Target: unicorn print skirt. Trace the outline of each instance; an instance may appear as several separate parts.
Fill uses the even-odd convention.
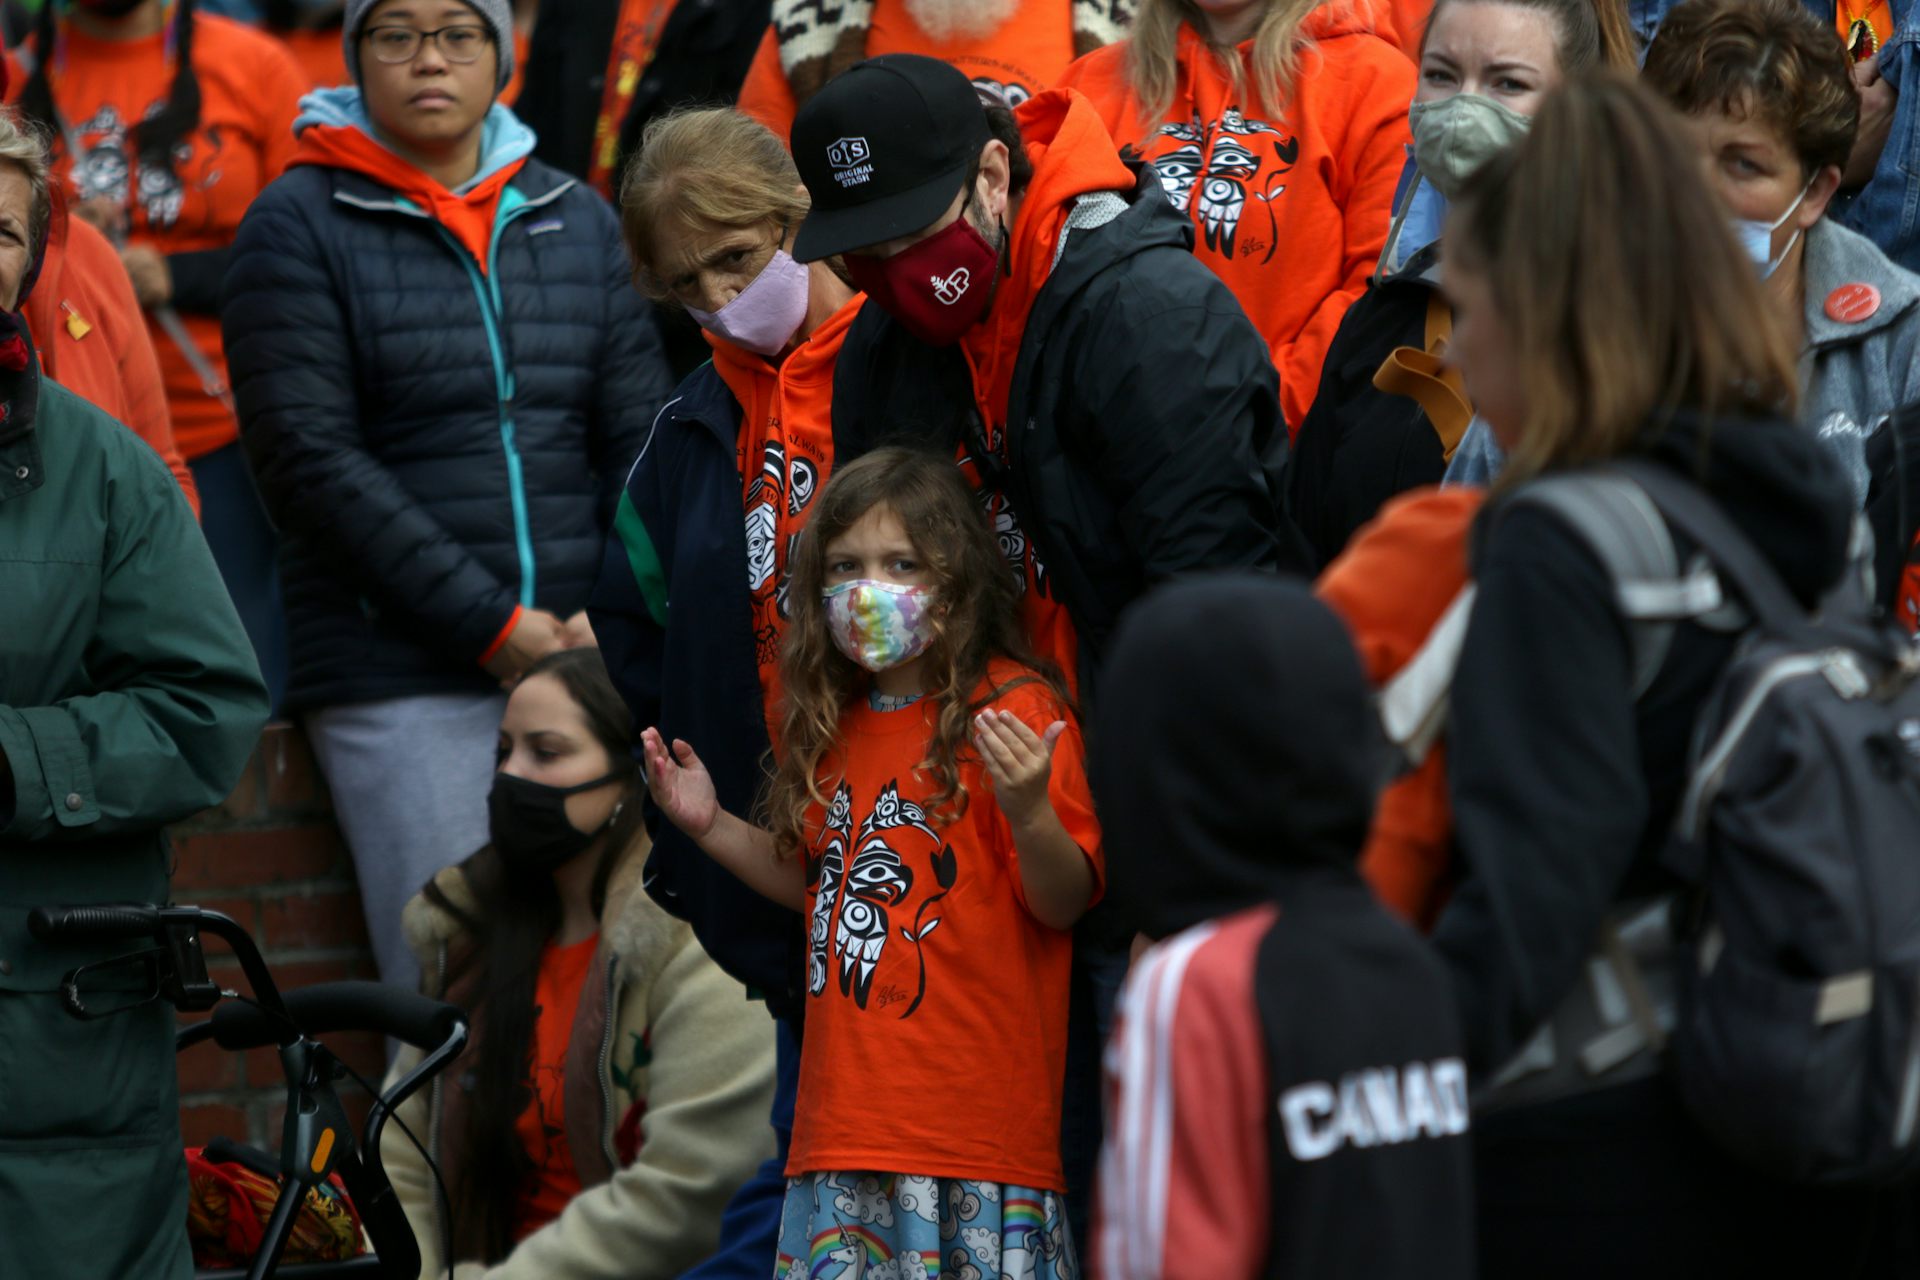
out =
[[[887,1174],[815,1172],[790,1180],[783,1211],[775,1280],[1075,1280],[1079,1275],[1060,1194],[998,1183]]]

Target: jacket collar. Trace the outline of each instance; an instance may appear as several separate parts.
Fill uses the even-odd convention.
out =
[[[657,415],[656,423],[676,421],[689,426],[696,425],[708,432],[731,454],[735,450],[743,410],[710,359],[686,377]]]
[[[328,168],[332,198],[336,202],[367,211],[388,212],[418,217],[426,216],[417,207],[403,200],[392,188],[358,172],[334,168]],[[554,202],[579,184],[577,179],[558,172],[530,157],[506,186],[522,198],[514,203],[521,208],[536,208]]]
[[[1804,262],[1806,346],[1810,347],[1856,343],[1901,321],[1920,300],[1920,278],[1893,264],[1871,240],[1841,226],[1829,216],[1818,220],[1808,232]],[[1837,321],[1827,313],[1826,304],[1836,290],[1855,284],[1866,284],[1879,292],[1880,302],[1873,314],[1856,322]]]

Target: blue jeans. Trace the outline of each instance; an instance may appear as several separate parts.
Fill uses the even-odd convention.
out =
[[[776,1087],[770,1118],[776,1139],[776,1152],[735,1194],[723,1214],[719,1249],[712,1257],[683,1274],[682,1280],[769,1280],[774,1271],[787,1184],[785,1170],[791,1143],[799,1070],[801,1030],[796,1023],[776,1018]]]
[[[239,444],[235,442],[188,462],[201,500],[201,528],[255,652],[268,691],[272,715],[279,716],[289,671],[288,642],[277,563],[278,537],[262,506]]]

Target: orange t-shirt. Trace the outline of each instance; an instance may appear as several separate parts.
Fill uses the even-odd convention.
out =
[[[866,57],[909,52],[938,58],[958,68],[982,88],[990,90],[1014,107],[1053,85],[1075,57],[1070,4],[1026,0],[1002,27],[983,37],[961,36],[946,40],[932,40],[910,17],[904,0],[875,0],[866,42]],[[739,94],[738,108],[769,126],[783,141],[789,138],[797,104],[780,61],[777,37],[770,26]]]
[[[877,713],[860,696],[842,717],[844,769],[823,781],[833,800],[829,812],[813,811],[814,845],[808,852],[808,998],[795,1123],[787,1174],[855,1170],[981,1180],[1063,1190],[1059,1147],[1072,935],[1040,924],[1027,909],[1012,833],[980,764],[963,756],[960,771],[970,802],[958,822],[934,827],[924,808],[932,787],[916,770],[930,742],[930,701]],[[1001,693],[991,705],[1012,712],[1039,735],[1058,718],[1070,720],[1054,751],[1049,796],[1063,826],[1087,853],[1099,884],[1103,862],[1079,732],[1043,682],[1032,681]],[[978,698],[1023,673],[1012,663],[996,663]]]
[[[846,334],[865,298],[857,294],[824,322],[777,367],[765,358],[708,334],[716,372],[743,408],[735,461],[743,483],[751,617],[770,743],[779,741],[779,654],[787,618],[786,597],[791,558],[811,502],[829,478],[833,463],[831,400],[835,363]]]
[[[1885,40],[1894,33],[1895,25],[1889,0],[1838,0],[1835,9],[1836,27],[1854,61],[1863,61],[1878,54]]]
[[[248,26],[213,15],[194,17],[193,63],[202,91],[201,121],[171,173],[136,163],[129,133],[167,97],[174,77],[164,34],[126,41],[98,40],[68,26],[63,32],[64,52],[49,68],[50,87],[60,118],[85,152],[77,170],[63,140],[57,141],[55,172],[75,201],[104,196],[129,208],[129,242],[169,254],[227,248],[253,198],[282,171],[295,149],[292,128],[306,75],[282,43]],[[205,385],[165,329],[149,321],[172,415],[175,442],[189,461],[235,441],[238,427],[232,412]],[[225,366],[219,317],[211,313],[180,313],[187,333],[224,382]],[[16,76],[10,96],[16,98],[23,81]]]
[[[565,1125],[564,1090],[569,1045],[582,993],[591,971],[599,940],[598,933],[566,947],[549,942],[542,953],[536,983],[529,1105],[515,1121],[515,1131],[535,1170],[522,1192],[515,1219],[515,1240],[523,1239],[556,1218],[583,1188],[574,1165]]]
[[[342,33],[340,27],[325,27],[317,29],[298,29],[279,32],[278,36],[305,71],[309,86],[316,89],[334,87],[350,83],[344,56]]]
[[[1195,253],[1229,286],[1269,345],[1280,374],[1281,402],[1290,433],[1297,433],[1315,396],[1325,355],[1345,311],[1363,292],[1389,231],[1392,200],[1410,141],[1407,113],[1416,85],[1415,67],[1403,53],[1375,33],[1367,14],[1328,4],[1310,14],[1302,29],[1316,47],[1301,59],[1293,102],[1283,114],[1237,95],[1218,57],[1190,27],[1181,27],[1175,100],[1162,120],[1144,121],[1127,73],[1125,43],[1092,52],[1068,69],[1060,83],[1087,95],[1115,139],[1154,163],[1171,201],[1195,223]],[[1245,82],[1252,83],[1250,41],[1239,48]]]

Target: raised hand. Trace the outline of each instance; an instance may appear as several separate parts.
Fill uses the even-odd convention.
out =
[[[988,710],[975,716],[975,743],[991,779],[1000,808],[1016,830],[1030,826],[1051,809],[1048,795],[1053,747],[1067,726],[1063,720],[1048,725],[1044,738],[1036,734],[1016,716],[1008,712]]]
[[[695,841],[703,840],[713,829],[720,815],[715,789],[710,774],[689,743],[679,740],[673,742],[671,755],[658,729],[648,728],[641,734],[650,794],[666,817]]]

